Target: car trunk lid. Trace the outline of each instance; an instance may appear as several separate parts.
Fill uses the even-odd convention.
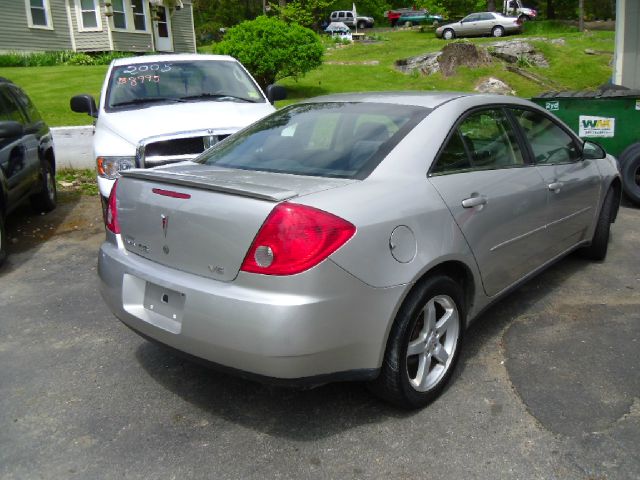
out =
[[[128,171],[120,178],[117,193],[117,212],[124,246],[129,251],[163,265],[221,281],[232,281],[237,275],[249,247],[266,218],[278,202],[352,183],[353,180],[307,177],[265,172],[235,170],[199,165],[189,164],[161,169]]]

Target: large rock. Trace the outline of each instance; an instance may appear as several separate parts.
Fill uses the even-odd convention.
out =
[[[400,59],[395,62],[395,67],[400,71],[408,74],[417,71],[425,75],[429,75],[437,72],[441,69],[438,62],[438,58],[442,52],[436,52],[434,53],[429,53],[422,55],[405,59]]]
[[[481,93],[503,94],[506,95],[516,95],[515,91],[508,85],[502,81],[495,78],[491,77],[484,80],[477,84],[474,90]]]
[[[486,49],[477,47],[473,43],[459,42],[447,44],[442,50],[442,54],[437,58],[440,65],[440,70],[444,76],[451,76],[455,74],[458,67],[460,66],[477,67],[491,63],[491,58]]]
[[[489,53],[493,56],[509,63],[516,63],[521,59],[532,65],[542,67],[548,67],[549,65],[545,57],[541,54],[537,53],[532,44],[523,40],[509,40],[505,41],[500,41],[489,44],[488,49]]]

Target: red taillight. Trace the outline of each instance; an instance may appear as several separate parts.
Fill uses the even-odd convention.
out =
[[[321,262],[343,245],[355,234],[356,229],[354,225],[332,214],[307,206],[285,203],[276,206],[265,221],[249,249],[240,270],[247,272],[271,275],[291,275],[305,271]]]
[[[117,215],[116,200],[116,193],[118,182],[118,180],[116,180],[111,190],[108,201],[105,215],[106,227],[108,230],[115,234],[120,234],[120,228]]]

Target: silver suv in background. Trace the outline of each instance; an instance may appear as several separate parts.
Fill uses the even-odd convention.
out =
[[[366,28],[370,28],[374,26],[374,19],[371,17],[358,15],[354,17],[353,11],[333,11],[330,16],[330,22],[341,22],[350,27]]]

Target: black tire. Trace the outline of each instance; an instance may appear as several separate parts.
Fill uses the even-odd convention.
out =
[[[357,23],[357,27],[361,29],[367,28],[366,27],[367,25],[365,21],[360,21]]]
[[[615,203],[614,197],[615,193],[613,189],[609,189],[605,197],[598,219],[592,240],[591,245],[585,247],[580,251],[583,256],[592,260],[601,261],[605,259],[607,253],[610,233],[610,226],[612,222]]]
[[[530,19],[527,15],[521,14],[518,18],[518,20],[522,23],[524,23],[530,20]]]
[[[465,323],[465,313],[462,288],[448,276],[434,275],[419,283],[405,300],[398,313],[390,332],[380,375],[370,385],[370,389],[381,398],[397,406],[408,409],[422,408],[432,401],[442,392],[454,369],[457,361]],[[413,355],[408,353],[410,342],[420,352]],[[419,374],[422,364],[426,366],[427,376]],[[429,315],[424,313],[431,310],[430,304],[433,308],[432,322],[428,321]],[[448,322],[443,321],[449,312]],[[444,353],[448,357],[442,362]],[[424,379],[425,386],[420,380]]]
[[[634,144],[623,151],[619,158],[622,179],[623,185],[623,189],[628,198],[638,205],[640,205],[640,144]]]
[[[455,31],[451,29],[445,29],[443,32],[443,39],[448,40],[450,40],[455,39],[456,35],[455,36]]]
[[[2,265],[7,255],[7,249],[6,251],[7,243],[6,239],[5,222],[4,215],[0,211],[0,265]]]
[[[30,198],[33,209],[37,212],[49,212],[56,208],[57,196],[55,176],[49,162],[45,161],[42,162],[41,181],[42,182],[41,191]]]
[[[491,34],[492,36],[497,38],[499,37],[503,37],[505,32],[504,28],[503,27],[498,25],[499,26],[496,26],[492,29]]]

